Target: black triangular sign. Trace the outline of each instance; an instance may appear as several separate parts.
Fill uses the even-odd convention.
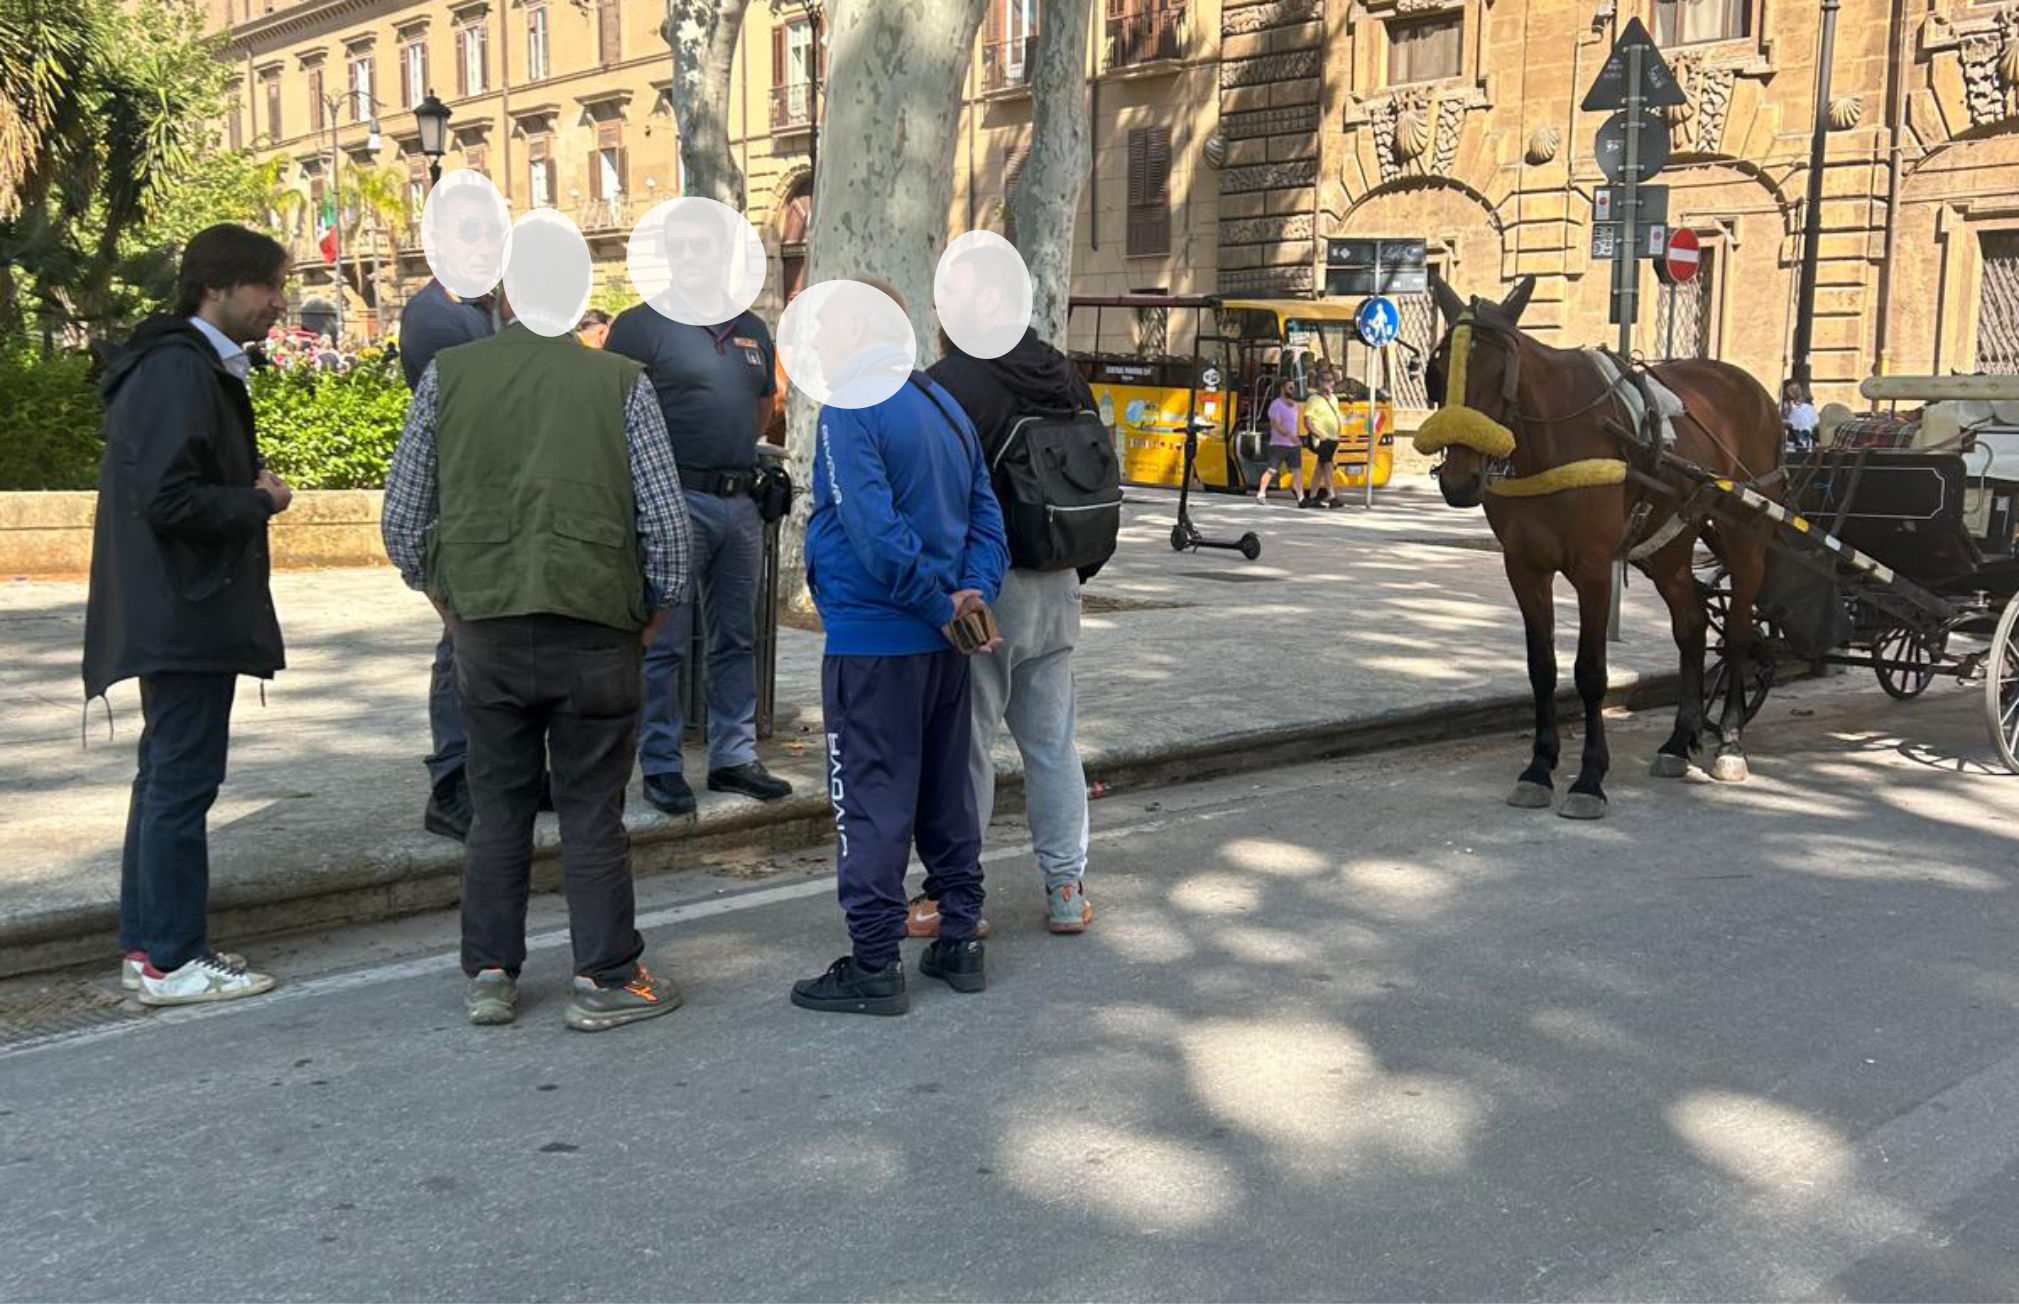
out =
[[[1584,111],[1611,111],[1626,107],[1629,69],[1629,50],[1637,46],[1643,49],[1641,80],[1644,107],[1655,108],[1682,106],[1687,101],[1683,91],[1639,18],[1633,17],[1621,33],[1581,105]]]

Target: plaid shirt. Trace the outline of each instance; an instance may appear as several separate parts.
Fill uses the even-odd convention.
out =
[[[683,603],[691,596],[692,550],[689,518],[663,416],[650,381],[641,375],[625,407],[625,428],[636,506],[637,529],[644,546],[645,574],[649,604],[656,608]],[[435,428],[438,385],[435,364],[431,361],[411,400],[403,433],[387,479],[382,517],[382,534],[387,553],[410,588],[425,590],[425,540],[439,518],[439,483]]]

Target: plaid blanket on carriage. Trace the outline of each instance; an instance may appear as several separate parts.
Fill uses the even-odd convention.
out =
[[[1911,447],[1922,423],[1922,408],[1900,413],[1872,413],[1856,415],[1836,426],[1825,448],[1852,450],[1862,448],[1880,448],[1899,449]]]

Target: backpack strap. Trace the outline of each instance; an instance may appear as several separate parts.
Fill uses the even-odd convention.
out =
[[[981,456],[978,439],[969,433],[945,406],[934,392],[930,379],[921,372],[914,369],[907,378],[935,407],[967,448],[977,457]]]

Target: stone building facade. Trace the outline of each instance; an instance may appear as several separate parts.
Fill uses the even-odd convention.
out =
[[[1705,269],[1696,283],[1669,292],[1647,277],[1636,343],[1649,356],[1700,354],[1732,359],[1771,385],[1787,372],[1799,269],[1820,18],[1818,8],[1751,0],[1095,0],[1087,83],[1095,149],[1080,212],[1075,291],[1309,295],[1322,287],[1329,238],[1421,238],[1435,267],[1463,291],[1488,294],[1529,273],[1540,281],[1527,323],[1558,344],[1609,341],[1607,264],[1590,256],[1596,115],[1577,108],[1619,28],[1632,16],[1650,27],[1688,95],[1671,111],[1670,218],[1702,237]],[[346,168],[392,169],[410,186],[425,183],[409,106],[431,87],[453,108],[451,166],[476,166],[496,180],[517,211],[543,202],[567,210],[587,232],[607,287],[620,289],[629,222],[681,187],[658,2],[641,0],[211,0],[241,77],[235,139],[293,157],[288,184],[320,194],[334,147]],[[1813,360],[1821,398],[1841,398],[1871,372],[2019,371],[2019,0],[1844,0],[1833,63]],[[803,274],[813,140],[808,87],[820,70],[819,0],[752,0],[732,90],[731,141],[747,180],[748,214],[779,256],[774,309]],[[1003,227],[1032,112],[1023,72],[1031,64],[1037,0],[992,0],[958,115],[953,230]],[[383,322],[425,274],[414,240],[392,230],[360,232],[345,278],[353,320]],[[308,294],[327,293],[332,279],[305,222],[298,250]],[[1404,301],[1405,331],[1425,342],[1436,328],[1427,296]],[[369,148],[370,109],[355,90],[377,102],[379,145]],[[1158,324],[1137,322],[1137,344],[1155,347]],[[317,97],[337,100],[335,132]]]

